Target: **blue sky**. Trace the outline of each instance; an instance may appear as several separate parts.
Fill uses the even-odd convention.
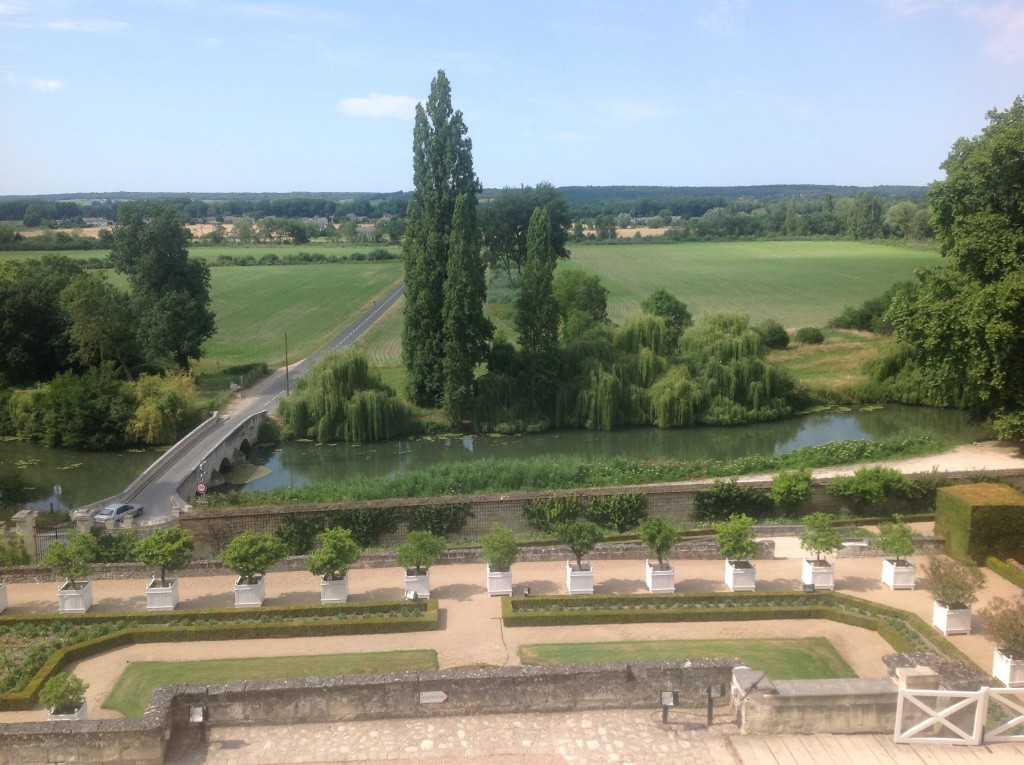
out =
[[[717,186],[786,183],[923,185],[943,176],[940,166],[955,139],[980,133],[988,109],[1006,109],[1024,90],[1024,0],[697,0],[612,2],[579,0],[217,2],[213,0],[0,0],[0,194],[142,191],[190,192],[393,191],[410,189],[413,106],[426,98],[437,69],[444,69],[452,83],[454,106],[465,114],[480,182],[489,188],[524,184]]]

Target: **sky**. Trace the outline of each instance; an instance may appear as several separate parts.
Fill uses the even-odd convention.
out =
[[[944,176],[940,167],[957,138],[979,135],[989,109],[1007,109],[1024,90],[1024,0],[360,0],[325,0],[222,2],[215,0],[0,0],[0,195],[67,194],[81,192],[386,192],[412,189],[412,138],[415,104],[426,100],[438,69],[451,81],[453,106],[465,115],[478,178],[487,189],[537,184],[572,185],[718,186],[780,184],[925,185]]]

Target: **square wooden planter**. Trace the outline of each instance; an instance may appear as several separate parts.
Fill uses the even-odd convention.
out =
[[[995,649],[994,654],[992,675],[1007,688],[1024,688],[1024,659],[1016,659],[1006,655],[999,649]]]
[[[58,590],[58,613],[86,613],[93,604],[92,581],[79,582],[77,589],[72,589],[70,581],[65,581]]]
[[[161,586],[154,578],[146,588],[147,610],[152,611],[168,611],[173,610],[179,602],[178,585],[178,580],[174,579],[168,580],[167,586]]]
[[[725,560],[725,583],[730,591],[755,591],[756,585],[756,566],[748,561],[744,560],[737,560],[735,561]]]
[[[945,635],[971,634],[971,627],[972,613],[970,608],[960,609],[951,609],[944,605],[934,601],[933,610],[933,625]]]
[[[590,564],[586,563],[582,564],[582,568],[577,571],[576,564],[570,561],[566,561],[566,586],[569,594],[594,594],[594,573]]]
[[[48,710],[48,719],[52,721],[67,721],[88,720],[87,701],[83,701],[81,706],[72,713],[61,714],[55,713],[51,710]]]
[[[265,577],[261,575],[254,584],[243,584],[240,577],[234,585],[235,607],[262,607],[265,597]]]
[[[429,599],[430,595],[430,590],[429,569],[420,575],[413,573],[407,570],[404,578],[405,586],[405,595],[406,599]]]
[[[488,564],[486,568],[487,576],[487,591],[490,596],[502,596],[511,595],[513,590],[511,568],[506,571],[493,571]]]
[[[813,585],[815,590],[835,590],[834,565],[826,561],[821,561],[804,559],[802,569],[802,583],[805,585]]]
[[[347,603],[349,592],[349,582],[347,574],[342,579],[330,579],[323,577],[321,579],[321,592],[320,601],[322,604],[335,603]]]
[[[7,586],[5,582],[0,582],[0,613],[7,609],[8,603]]]
[[[905,589],[910,590],[915,589],[916,575],[916,569],[914,565],[904,560],[898,561],[887,559],[883,561],[882,576],[882,582],[889,586],[893,590]]]
[[[666,568],[659,568],[657,561],[645,560],[645,569],[646,575],[645,579],[649,592],[657,594],[666,594],[675,593],[675,588],[674,567],[670,562],[666,561]]]

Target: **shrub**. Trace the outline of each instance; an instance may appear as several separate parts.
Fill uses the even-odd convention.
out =
[[[519,555],[519,549],[516,544],[514,534],[508,527],[495,523],[481,541],[481,554],[492,571],[508,571]]]
[[[286,551],[280,539],[274,535],[248,531],[237,534],[218,556],[225,566],[237,574],[247,584],[254,584],[272,566],[285,556]]]
[[[753,327],[754,331],[759,335],[762,345],[766,348],[776,350],[786,349],[789,344],[789,337],[784,327],[778,321],[771,319],[766,319]]]
[[[795,337],[796,342],[804,344],[820,344],[824,343],[825,339],[824,335],[821,330],[815,327],[805,327],[797,330]]]
[[[85,692],[89,686],[77,676],[61,672],[52,676],[45,684],[39,695],[39,700],[42,705],[57,714],[69,714],[74,712],[81,706],[85,699]]]
[[[329,518],[324,514],[301,514],[292,513],[285,517],[279,526],[273,531],[274,535],[280,539],[286,550],[286,555],[303,555],[308,553],[313,549],[316,535],[324,529]]]
[[[995,597],[986,608],[979,613],[986,621],[986,631],[991,637],[997,648],[1004,654],[1013,659],[1024,659],[1024,601],[1012,601],[999,597]]]
[[[377,543],[382,535],[396,531],[398,526],[398,511],[394,508],[364,508],[360,509],[331,511],[328,515],[327,525],[331,527],[336,526],[350,530],[356,542],[362,547],[368,547]]]
[[[193,537],[188,531],[178,526],[171,526],[157,529],[135,544],[133,551],[134,558],[148,566],[159,566],[161,587],[166,587],[166,576],[181,569],[191,561],[194,545]]]
[[[665,568],[664,559],[670,553],[671,549],[678,539],[679,531],[675,523],[668,519],[659,517],[645,519],[639,526],[639,535],[641,540],[651,551],[657,557],[659,568],[663,570]]]
[[[789,508],[793,508],[809,500],[812,495],[812,471],[808,468],[785,470],[779,472],[772,481],[770,495],[775,504]]]
[[[860,506],[882,503],[891,498],[910,500],[919,497],[923,493],[922,489],[896,469],[879,466],[858,469],[853,475],[836,477],[826,490],[830,495],[848,498]]]
[[[7,567],[21,565],[28,565],[31,561],[30,557],[25,547],[21,535],[16,533],[10,533],[0,530],[0,567]]]
[[[647,516],[647,495],[640,493],[630,493],[590,497],[584,512],[584,517],[603,528],[621,533],[636,529]]]
[[[583,515],[583,502],[579,495],[572,494],[532,500],[524,504],[523,514],[525,519],[532,527],[549,534],[560,524],[577,520]]]
[[[758,547],[755,541],[755,533],[753,527],[753,519],[746,515],[740,514],[731,514],[727,520],[716,525],[717,542],[720,553],[728,560],[745,560],[755,557],[758,551]]]
[[[604,540],[604,536],[600,528],[595,523],[588,521],[573,521],[559,524],[554,530],[555,536],[560,543],[568,546],[576,559],[577,568],[583,570],[582,557],[592,551],[597,544]]]
[[[461,532],[468,518],[473,517],[469,504],[438,504],[418,506],[410,509],[407,513],[407,520],[408,528],[413,531],[429,531],[438,536],[444,536]]]
[[[398,548],[396,558],[396,564],[408,570],[415,570],[416,575],[422,575],[443,553],[446,547],[446,540],[442,537],[436,536],[429,531],[412,531],[408,534],[407,541]]]
[[[880,523],[880,533],[876,541],[876,546],[888,555],[895,555],[897,563],[903,556],[910,555],[914,550],[914,544],[912,530],[903,520],[903,516],[899,514],[894,514],[891,522]]]
[[[132,529],[123,529],[110,532],[106,532],[99,528],[92,528],[91,532],[97,539],[95,562],[104,563],[121,563],[134,561],[133,552],[134,545],[138,540],[138,533]]]
[[[834,553],[843,545],[843,538],[841,534],[834,526],[834,518],[826,513],[813,513],[805,517],[804,521],[805,531],[799,536],[801,548],[816,555],[816,561],[821,562],[823,554]]]
[[[350,530],[340,528],[326,529],[318,535],[319,546],[312,554],[306,557],[306,565],[310,572],[320,576],[325,579],[337,580],[344,579],[350,566],[361,557],[361,549],[352,537]]]
[[[697,492],[694,497],[694,504],[697,520],[704,522],[715,522],[724,520],[733,513],[744,513],[755,519],[763,518],[772,514],[774,507],[771,497],[763,491],[740,486],[734,478],[730,480],[716,480],[712,487]]]
[[[979,568],[945,557],[932,557],[923,569],[929,579],[927,586],[937,602],[951,609],[961,609],[969,607],[977,598],[977,591],[983,587],[985,582],[983,574]]]
[[[73,530],[65,541],[56,541],[50,544],[42,561],[43,565],[51,568],[59,575],[67,579],[73,589],[78,589],[76,581],[89,575],[91,569],[90,564],[96,557],[97,547],[96,538],[91,534],[84,534]]]

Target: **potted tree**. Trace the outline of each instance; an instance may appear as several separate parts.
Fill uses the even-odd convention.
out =
[[[754,591],[756,586],[756,568],[749,560],[757,555],[758,551],[753,524],[753,519],[744,514],[731,514],[728,519],[715,526],[719,551],[725,558],[725,583],[731,591]]]
[[[985,620],[986,631],[991,637],[996,646],[993,662],[993,676],[1009,688],[1024,688],[1024,601],[1018,600],[1014,602],[997,596],[980,614]]]
[[[518,559],[519,551],[513,532],[506,526],[495,523],[487,534],[481,539],[481,554],[487,564],[487,591],[492,596],[512,595],[512,580],[511,565]]]
[[[396,564],[406,569],[405,578],[405,590],[407,598],[430,598],[429,568],[440,558],[447,546],[444,537],[436,536],[431,531],[409,531],[406,542],[399,546],[396,556]]]
[[[59,672],[51,677],[44,685],[39,694],[39,701],[47,709],[50,720],[87,720],[87,707],[85,695],[88,685],[75,675]]]
[[[282,541],[274,535],[249,531],[236,535],[221,552],[219,558],[225,566],[239,576],[234,586],[236,607],[262,606],[265,597],[265,575],[267,570],[285,556],[286,550]]]
[[[675,593],[674,568],[671,562],[666,559],[679,536],[678,528],[671,520],[661,517],[652,517],[642,521],[639,527],[639,535],[641,540],[657,558],[656,564],[649,559],[645,561],[646,583],[650,593]]]
[[[179,602],[178,578],[167,579],[167,575],[180,570],[191,561],[194,545],[193,536],[186,530],[177,525],[157,529],[133,545],[133,558],[149,566],[159,567],[159,580],[155,575],[146,588],[147,610],[156,611],[173,610]]]
[[[802,583],[815,589],[835,589],[834,566],[821,556],[835,552],[843,545],[843,536],[834,526],[833,518],[828,514],[819,512],[807,515],[804,519],[805,531],[799,536],[801,548],[815,555],[815,560],[804,559],[802,569]]]
[[[319,547],[305,559],[308,571],[321,577],[321,603],[345,603],[348,598],[348,582],[347,575],[349,567],[361,557],[361,548],[353,538],[350,530],[336,527],[326,529],[318,535]]]
[[[65,582],[58,588],[58,609],[60,613],[85,613],[93,604],[92,584],[90,580],[81,581],[90,574],[91,563],[95,558],[97,551],[97,540],[92,534],[73,531],[68,534],[67,541],[56,541],[50,544],[43,558],[43,565],[50,567],[60,576],[65,577]]]
[[[604,536],[599,526],[593,522],[576,520],[557,524],[553,530],[558,541],[569,548],[575,557],[575,563],[566,561],[566,584],[569,594],[594,594],[594,573],[591,564],[583,564],[582,557],[592,551],[597,544],[604,540]]]
[[[876,546],[888,555],[895,556],[894,558],[886,558],[883,562],[882,581],[892,589],[915,589],[916,567],[902,556],[913,554],[914,546],[912,531],[900,514],[893,514],[891,522],[880,524],[880,533],[876,541]]]
[[[928,577],[928,586],[934,599],[933,614],[933,625],[942,631],[944,635],[959,634],[969,634],[971,630],[971,605],[977,598],[977,591],[984,586],[984,575],[977,567],[965,564],[946,557],[932,557],[924,567],[924,571]]]

